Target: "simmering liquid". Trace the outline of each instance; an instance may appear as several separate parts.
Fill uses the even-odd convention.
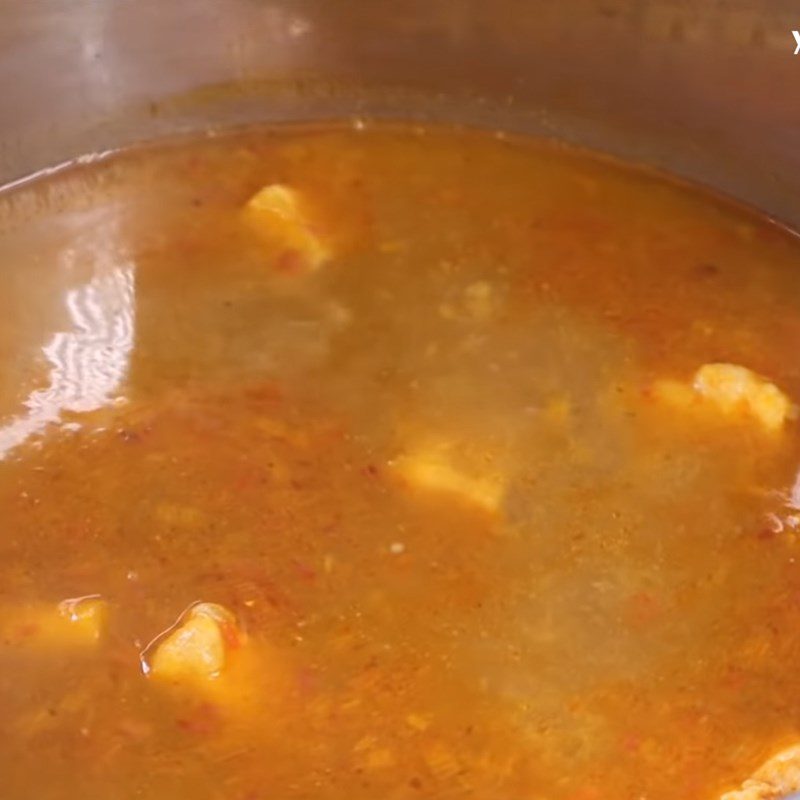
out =
[[[771,429],[744,405],[670,401],[658,387],[668,380],[687,387],[702,364],[738,364],[800,401],[800,248],[797,240],[768,221],[670,181],[556,146],[457,130],[333,127],[260,130],[137,149],[0,194],[0,795],[7,800],[404,800],[417,797],[514,800],[715,800],[775,751],[800,739],[800,437],[793,416]],[[163,636],[198,601],[220,605],[235,618],[238,633],[222,668],[198,679],[159,680],[151,659]],[[247,203],[264,186],[289,187],[302,201],[302,240],[248,218]],[[312,264],[302,247],[318,242]]]

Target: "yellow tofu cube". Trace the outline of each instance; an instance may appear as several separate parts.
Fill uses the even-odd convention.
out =
[[[797,410],[787,395],[770,382],[745,367],[723,363],[711,363],[699,367],[691,384],[669,379],[658,380],[652,387],[652,396],[659,401],[677,408],[701,407],[712,408],[731,418],[749,419],[759,424],[765,431],[776,432],[782,429],[786,422],[796,418]]]
[[[63,627],[69,631],[70,638],[76,641],[91,643],[99,641],[106,627],[108,612],[108,603],[98,596],[94,595],[78,598],[74,598],[63,601],[59,604],[58,609],[60,616],[66,623]]]
[[[188,692],[190,697],[200,695],[222,713],[228,721],[235,724],[279,706],[290,697],[293,676],[286,653],[263,641],[247,639],[232,613],[221,605],[210,603],[197,603],[189,608],[172,627],[155,639],[140,655],[143,673],[166,690],[180,694]]]
[[[189,683],[216,678],[225,668],[230,652],[241,644],[242,637],[233,615],[221,605],[210,603],[197,603],[188,609],[171,629],[156,639],[142,654],[142,664],[145,674],[155,679],[176,683]]]
[[[490,512],[497,512],[503,498],[504,486],[499,477],[484,471],[479,474],[457,468],[444,450],[434,449],[422,450],[400,457],[393,462],[397,474],[412,487],[428,491],[449,493],[468,503]]]
[[[247,203],[245,209],[249,224],[271,245],[280,249],[287,271],[299,267],[311,270],[319,268],[330,256],[330,252],[314,230],[312,224],[301,197],[296,190],[280,184],[272,184],[260,190]]]
[[[94,645],[101,639],[106,627],[108,610],[106,601],[96,595],[65,600],[58,604],[7,609],[0,612],[0,644],[25,648],[61,649]]]
[[[702,366],[697,372],[694,379],[694,389],[700,396],[715,404],[724,414],[749,416],[760,423],[768,431],[779,431],[787,421],[795,416],[795,410],[789,398],[776,386],[745,367],[722,363],[713,363]]]
[[[760,766],[752,776],[743,783],[741,789],[724,794],[719,800],[780,800],[794,794],[800,790],[800,745],[796,745],[778,753]]]

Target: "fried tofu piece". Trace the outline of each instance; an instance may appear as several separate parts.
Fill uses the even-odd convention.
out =
[[[171,628],[151,643],[142,654],[141,660],[144,673],[156,680],[174,683],[193,683],[211,680],[219,676],[225,668],[231,652],[241,646],[244,638],[232,613],[220,605],[212,603],[197,603],[190,607]]]
[[[478,472],[465,470],[456,466],[448,454],[446,448],[430,448],[416,451],[400,457],[392,462],[397,474],[407,483],[416,489],[453,494],[465,502],[491,512],[497,512],[503,499],[504,485],[500,477],[487,471]]]
[[[83,597],[67,599],[58,604],[58,611],[61,619],[66,621],[66,626],[69,630],[72,638],[88,643],[98,642],[106,628],[108,612],[108,604],[97,594]]]
[[[296,190],[280,184],[273,184],[265,187],[255,194],[248,202],[245,207],[246,216],[251,227],[270,245],[280,252],[281,263],[288,269],[299,267],[309,270],[316,270],[330,258],[330,251],[315,231],[302,198]]]
[[[714,403],[726,414],[745,414],[757,420],[766,430],[773,431],[781,429],[786,421],[794,417],[795,411],[789,398],[772,383],[746,368],[731,364],[717,363],[702,366],[697,372],[694,379],[694,388],[703,397]]]
[[[800,791],[800,745],[796,745],[778,753],[760,766],[752,776],[743,783],[740,789],[724,794],[719,800],[783,800],[796,792]]]
[[[58,604],[8,609],[0,613],[0,645],[27,648],[57,649],[82,648],[95,645],[101,639],[106,627],[108,610],[106,602],[97,594],[83,597],[67,599]]]
[[[173,626],[150,643],[140,655],[142,672],[156,684],[195,704],[198,697],[228,722],[235,725],[270,708],[278,707],[290,697],[293,677],[287,653],[263,641],[248,640],[231,611],[220,605],[211,603],[196,603],[184,612]]]
[[[698,404],[714,407],[727,417],[749,419],[759,424],[765,431],[776,432],[782,429],[786,422],[796,417],[796,409],[789,398],[775,385],[745,367],[723,363],[712,363],[704,365],[698,369],[691,384],[685,384],[679,381],[663,380],[656,383],[653,388],[653,394],[657,399],[677,407],[688,407]]]

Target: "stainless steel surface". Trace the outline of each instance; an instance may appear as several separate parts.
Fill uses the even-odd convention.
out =
[[[790,0],[391,0],[0,0],[0,182],[7,182],[48,165],[141,138],[260,120],[301,119],[357,114],[458,120],[551,135],[659,166],[715,186],[800,226],[800,64],[791,30],[800,28],[800,5]]]
[[[800,228],[800,56],[794,56],[793,29],[800,30],[800,0],[0,0],[0,185],[76,157],[159,136],[262,121],[368,116],[454,121],[553,136],[663,168],[726,192]]]

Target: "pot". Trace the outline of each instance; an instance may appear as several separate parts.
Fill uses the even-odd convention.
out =
[[[362,116],[462,122],[554,137],[661,168],[712,187],[758,207],[790,225],[800,225],[800,62],[793,30],[800,30],[800,8],[791,0],[600,0],[386,0],[138,0],[134,2],[104,0],[6,0],[0,41],[0,183],[8,183],[56,164],[144,139],[255,122]]]
[[[382,118],[466,124],[555,138],[661,169],[729,195],[762,210],[790,227],[800,228],[800,32],[800,4],[792,0],[546,0],[86,0],[5,0],[0,39],[0,186],[22,181],[32,174],[136,142],[256,123],[352,118]],[[129,279],[124,276],[104,311],[132,331],[133,301]],[[12,424],[0,449],[17,443],[17,429]],[[127,359],[132,340],[124,339],[120,359]]]

